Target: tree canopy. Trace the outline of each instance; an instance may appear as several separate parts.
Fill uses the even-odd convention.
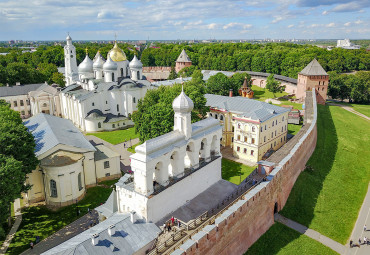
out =
[[[266,88],[271,92],[275,94],[275,93],[282,92],[285,90],[285,86],[281,86],[281,82],[278,81],[274,79],[274,75],[272,74],[270,74],[267,79],[266,84]]]
[[[30,173],[36,168],[38,161],[34,153],[35,145],[34,137],[23,124],[21,119],[19,113],[11,109],[9,104],[7,104],[4,100],[0,100],[0,222],[3,222],[9,214],[9,209],[10,203],[20,196],[22,191],[23,192],[27,191],[29,187],[25,185],[26,175]]]

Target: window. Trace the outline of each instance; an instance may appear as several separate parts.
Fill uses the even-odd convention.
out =
[[[120,69],[121,73],[121,77],[125,76],[123,74],[123,68]]]
[[[30,100],[26,100],[26,104],[29,105],[30,105]]]
[[[218,119],[218,115],[216,113],[215,115],[215,119]]]
[[[112,81],[114,81],[114,73],[112,73]]]
[[[220,120],[223,120],[223,115],[220,115]]]
[[[254,153],[254,150],[251,150],[251,154],[253,157]]]
[[[324,80],[322,85],[325,85],[325,81]]]
[[[253,125],[252,130],[252,132],[255,132],[255,127]]]
[[[275,123],[277,126],[278,122],[277,119]]]
[[[238,135],[237,138],[238,141],[240,141],[240,135]]]
[[[101,123],[99,121],[98,126],[98,128],[101,128]]]
[[[284,115],[282,118],[282,121],[284,121]]]
[[[83,187],[82,186],[81,173],[79,173],[78,176],[78,183],[79,191],[81,191]]]
[[[133,103],[136,103],[136,99],[137,98],[133,97]]]
[[[234,132],[234,125],[232,128],[232,132]]]
[[[252,144],[256,143],[255,142],[255,138],[252,138]]]
[[[104,161],[104,167],[105,169],[110,167],[109,161]]]
[[[265,125],[265,130],[267,130],[267,125]]]
[[[242,128],[241,127],[240,123],[239,125],[238,123],[238,129]]]
[[[272,131],[271,138],[273,138],[273,133]]]
[[[285,132],[287,128],[287,127],[286,125],[285,128]]]
[[[238,153],[240,151],[240,147],[238,145],[237,150]]]
[[[108,101],[106,101],[106,104],[108,104]]]
[[[281,138],[281,143],[283,139],[284,138]]]
[[[319,87],[321,85],[319,80]]]
[[[115,128],[115,124],[112,124],[112,128]]]
[[[247,154],[247,148],[244,148],[244,153]]]
[[[110,173],[106,173],[105,176],[108,177],[110,176]]]
[[[141,79],[140,74],[139,70],[138,72],[137,70],[137,79]]]
[[[51,195],[49,196],[53,197],[57,197],[57,186],[55,181],[54,180],[50,180],[50,189]]]
[[[92,104],[93,107],[95,105],[93,101]]]
[[[261,127],[261,132],[263,132],[263,127]]]
[[[244,140],[244,142],[247,142],[247,137],[245,135]]]
[[[16,106],[17,108],[17,101],[15,101],[13,103],[15,108]]]
[[[286,138],[284,135],[284,140],[285,142]]]
[[[119,104],[117,104],[117,112],[119,112]]]
[[[264,142],[266,142],[266,136],[264,136]]]
[[[275,129],[275,137],[277,135],[277,131]]]
[[[281,132],[283,132],[283,128],[282,126]]]
[[[274,120],[272,123],[272,128],[274,125]]]
[[[212,115],[214,114],[210,113],[210,117],[214,116]]]

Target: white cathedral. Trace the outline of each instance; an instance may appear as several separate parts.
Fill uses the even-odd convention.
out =
[[[72,43],[72,38],[68,35],[66,39],[68,44],[64,47],[66,87],[61,92],[61,102],[62,116],[67,119],[70,119],[77,127],[86,132],[92,132],[118,129],[134,125],[129,116],[137,109],[138,100],[144,97],[151,84],[142,74],[142,62],[135,56],[129,63],[123,50],[119,48],[116,41],[113,48],[108,53],[106,62],[98,50],[98,52],[92,61],[87,54],[83,61],[77,68],[76,54],[76,50]]]

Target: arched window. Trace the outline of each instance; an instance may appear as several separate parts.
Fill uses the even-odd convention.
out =
[[[215,119],[218,119],[218,115],[216,113],[215,115]]]
[[[254,150],[251,150],[251,154],[253,157],[254,153]]]
[[[214,114],[210,113],[210,117],[214,116],[212,115]]]
[[[274,126],[274,120],[272,123],[272,126]]]
[[[325,81],[324,80],[322,85],[325,85]]]
[[[220,120],[223,120],[223,115],[220,115]]]
[[[119,104],[117,104],[117,112],[119,112]]]
[[[98,126],[98,128],[101,128],[101,123],[99,121]]]
[[[320,83],[322,82],[319,81],[319,87],[321,84]]]
[[[57,197],[57,186],[55,181],[54,180],[50,180],[50,191],[51,195],[49,196],[53,197]]]
[[[244,148],[244,153],[247,154],[247,148]]]
[[[123,77],[123,68],[120,69],[121,73],[121,77]]]
[[[112,73],[112,81],[114,81],[114,73]]]
[[[140,80],[141,79],[140,75],[140,71],[137,71],[137,79]]]
[[[136,99],[137,98],[133,97],[133,103],[136,103]]]
[[[82,188],[82,184],[81,173],[79,173],[78,176],[78,183],[79,191],[82,190],[83,186]]]

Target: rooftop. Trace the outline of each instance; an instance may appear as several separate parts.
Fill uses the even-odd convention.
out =
[[[23,95],[27,95],[29,92],[34,91],[41,87],[42,86],[46,84],[44,83],[39,83],[37,84],[18,85],[12,86],[6,86],[0,87],[0,97],[14,96]]]
[[[307,75],[329,75],[326,72],[319,63],[316,59],[313,59],[300,73],[300,74]]]
[[[118,153],[110,149],[104,145],[97,145],[95,146],[96,150],[94,154],[95,161],[97,161],[109,158],[117,157],[121,156]]]
[[[188,55],[187,54],[184,49],[183,49],[176,61],[177,62],[192,62]]]
[[[206,105],[217,109],[224,110],[238,114],[238,116],[248,118],[255,121],[264,122],[271,118],[272,118],[286,112],[289,112],[290,110],[286,108],[280,107],[267,103],[252,99],[241,97],[232,97],[209,94],[206,94],[205,96],[207,100]]]
[[[33,135],[35,139],[36,145],[35,150],[35,154],[38,158],[42,154],[46,152],[56,146],[62,144],[88,151],[94,151],[96,150],[77,128],[73,124],[70,120],[65,119],[42,113],[40,113],[23,122],[23,123]]]

